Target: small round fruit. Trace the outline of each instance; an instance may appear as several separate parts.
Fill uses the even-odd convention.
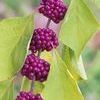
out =
[[[45,51],[50,51],[54,48],[56,48],[59,44],[58,39],[55,32],[51,29],[47,28],[39,28],[34,30],[30,45],[30,48],[29,49],[33,52],[31,53],[36,53],[38,51],[42,51],[47,50]]]
[[[48,75],[50,68],[50,64],[46,61],[42,59],[41,59],[33,54],[29,54],[26,59],[22,69],[21,72],[22,75],[25,76],[31,80],[33,80],[43,82],[47,80]]]
[[[64,17],[66,13],[68,8],[64,3],[63,1],[59,0],[42,0],[41,7],[40,5],[39,12],[41,13],[45,16],[52,20],[56,23],[58,23],[62,20],[63,20]]]
[[[31,92],[29,92],[21,91],[17,97],[16,100],[43,100],[43,99],[40,94],[34,94]]]

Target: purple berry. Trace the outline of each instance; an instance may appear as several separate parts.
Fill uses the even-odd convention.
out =
[[[21,73],[24,77],[25,76],[31,80],[33,80],[33,79],[37,81],[43,82],[47,80],[48,75],[50,68],[50,64],[46,61],[42,59],[41,59],[38,57],[32,54],[28,55],[25,61],[25,63],[21,71]]]
[[[63,4],[65,3],[60,0],[45,0],[41,1],[43,2],[40,7],[39,10],[39,12],[43,14],[45,16],[49,18],[55,22],[55,23],[59,23],[62,19],[63,20],[64,17],[66,13],[68,8],[65,4]]]
[[[45,51],[50,51],[54,48],[56,48],[59,44],[58,39],[55,32],[52,30],[48,28],[41,28],[43,29],[39,28],[37,29],[35,29],[33,35],[30,45],[30,49],[33,53],[37,53],[36,52],[41,50],[42,51],[47,50]]]
[[[40,94],[34,94],[31,92],[27,92],[21,91],[19,95],[17,96],[16,100],[43,100],[43,99]]]

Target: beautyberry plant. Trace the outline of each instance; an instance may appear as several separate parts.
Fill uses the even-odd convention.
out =
[[[41,2],[39,2],[39,5],[35,11],[36,16],[34,17],[33,13],[30,15],[26,17],[21,17],[9,19],[0,22],[0,100],[57,100],[83,100],[83,97],[79,90],[77,82],[81,79],[87,79],[85,71],[83,67],[82,59],[81,56],[81,52],[86,43],[97,29],[99,25],[93,15],[89,8],[88,4],[83,0],[71,0],[69,9],[67,4],[61,0],[41,0]],[[13,98],[13,93],[10,95],[16,85],[17,85],[22,88],[17,88],[19,93]],[[33,28],[33,20],[35,19],[36,24],[46,24],[46,26],[44,27],[39,26],[35,25],[34,31]],[[56,30],[55,27],[58,28],[56,29],[61,28],[60,34],[57,34],[59,30]],[[40,18],[41,16],[41,20],[42,21],[38,22],[38,18]],[[65,16],[66,14],[66,18],[67,19],[63,20]],[[43,21],[48,23],[42,23]],[[26,56],[26,54],[28,50],[28,54]],[[69,10],[67,14],[67,12],[68,8]],[[18,81],[19,77],[21,79]]]
[[[34,81],[38,81],[42,82],[46,81],[49,73],[50,68],[50,64],[46,61],[40,58],[40,56],[41,52],[45,51],[43,50],[50,51],[54,48],[55,48],[59,45],[58,38],[55,32],[51,29],[50,30],[49,26],[52,19],[55,23],[59,23],[62,19],[63,20],[64,17],[67,10],[67,7],[62,1],[58,0],[43,0],[41,4],[40,3],[39,12],[41,13],[48,18],[48,21],[46,27],[42,28],[39,28],[34,30],[30,45],[29,49],[31,52],[32,53],[28,55],[26,59],[22,69],[21,72],[22,75],[27,77],[28,79],[32,80],[31,89],[30,89],[32,92],[33,88]],[[31,93],[31,97],[30,96],[29,97],[30,93],[21,92],[20,94],[21,95],[16,98],[18,98],[17,100],[22,100],[24,99],[19,99],[19,98],[34,98],[32,97],[36,98],[35,97],[34,95],[33,97]],[[42,99],[31,99],[34,100],[40,100]],[[36,57],[37,52],[38,54]]]

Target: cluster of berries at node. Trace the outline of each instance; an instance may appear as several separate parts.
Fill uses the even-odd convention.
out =
[[[17,96],[16,100],[43,100],[43,99],[40,94],[36,94],[36,95],[31,92],[29,92],[21,91],[19,95]]]
[[[45,51],[50,51],[54,48],[56,48],[59,44],[58,39],[55,32],[51,29],[47,28],[39,28],[34,30],[30,45],[30,46],[29,50],[33,53],[28,56],[27,57],[24,65],[22,69],[22,75],[23,75],[29,78],[30,80],[35,79],[37,81],[43,82],[47,80],[45,79],[47,79],[50,68],[50,64],[46,61],[42,59],[38,58],[40,57],[35,56],[36,53],[40,51],[43,52],[41,51],[47,50]]]
[[[49,18],[55,22],[55,23],[59,23],[62,19],[63,20],[64,17],[66,13],[68,8],[67,7],[64,3],[63,1],[59,0],[43,0],[41,4],[41,7],[39,8],[39,12],[43,14],[45,16]]]
[[[45,50],[47,51],[51,51],[52,49],[57,47],[59,44],[58,39],[56,34],[52,29],[48,28],[39,28],[34,30],[30,45],[29,50],[31,51],[31,55],[30,53],[26,58],[25,62],[22,68],[21,73],[22,75],[27,77],[27,78],[31,80],[43,82],[46,81],[50,70],[50,64],[46,61],[42,59],[38,56],[36,56],[37,53],[42,52]],[[64,17],[67,10],[67,6],[60,0],[42,0],[42,3],[40,4],[39,11],[41,13],[49,19],[55,22],[55,23],[59,23]],[[43,100],[43,99],[40,94],[34,94],[31,92],[29,92],[21,91],[19,95],[17,96],[16,100]]]
[[[39,29],[35,29],[33,33],[33,35],[30,46],[30,50],[34,53],[35,53],[40,50],[42,51],[47,50],[45,51],[50,51],[54,48],[56,48],[59,44],[58,39],[55,32],[51,29],[47,28],[37,28]]]
[[[24,76],[24,75],[31,80],[33,80],[33,79],[37,81],[43,82],[47,79],[48,73],[50,69],[50,64],[46,61],[43,59],[38,58],[40,57],[33,55],[35,54],[31,54],[27,56],[25,63],[21,71],[22,75]]]

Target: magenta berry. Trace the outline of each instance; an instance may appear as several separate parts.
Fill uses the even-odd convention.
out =
[[[37,53],[36,52],[41,50],[42,51],[47,50],[45,51],[50,51],[54,48],[55,48],[59,45],[58,40],[58,39],[55,32],[52,30],[48,28],[41,28],[43,29],[39,28],[37,29],[35,29],[33,35],[30,45],[30,49],[33,53]]]
[[[17,96],[16,100],[43,100],[43,99],[40,94],[36,94],[36,95],[31,92],[27,92],[21,91],[19,95]]]
[[[44,2],[46,3],[42,3],[39,9],[39,12],[43,14],[45,16],[49,18],[55,22],[55,23],[59,23],[62,19],[63,20],[64,17],[68,8],[67,7],[64,3],[65,2],[60,1],[62,0],[43,0],[43,2],[46,1]]]
[[[27,56],[25,63],[21,71],[22,75],[25,76],[31,80],[35,79],[37,81],[43,82],[47,80],[47,78],[50,68],[50,64],[46,61],[42,59],[38,58],[40,57],[35,56],[32,54],[31,54]]]

